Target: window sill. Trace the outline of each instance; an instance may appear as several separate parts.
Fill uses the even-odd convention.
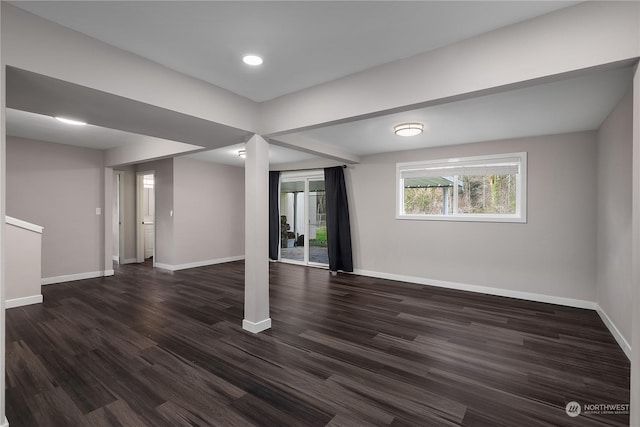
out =
[[[443,221],[466,222],[488,222],[511,223],[527,223],[526,217],[519,215],[501,215],[501,216],[477,214],[469,214],[467,215],[396,215],[396,220],[407,220],[430,221]]]

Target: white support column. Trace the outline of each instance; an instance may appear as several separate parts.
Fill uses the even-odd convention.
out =
[[[260,135],[255,135],[246,143],[245,174],[245,303],[243,329],[255,333],[271,328],[271,320],[269,316],[269,263],[268,259],[269,227],[268,221],[269,213],[269,145]]]
[[[632,352],[631,356],[630,407],[630,426],[640,426],[640,68],[637,67],[633,84],[633,162],[632,185],[632,286],[632,335],[631,344]]]

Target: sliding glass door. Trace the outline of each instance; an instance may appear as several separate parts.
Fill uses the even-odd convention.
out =
[[[284,179],[281,183],[280,202],[280,233],[281,237],[280,252],[280,258],[283,260],[305,262],[304,244],[305,232],[305,188],[306,184],[305,180],[284,181]]]
[[[327,239],[326,224],[326,196],[324,178],[320,180],[309,180],[308,204],[308,237],[308,262],[312,263],[328,265]]]
[[[280,186],[280,259],[284,261],[304,264],[328,265],[328,259],[326,241],[326,196],[322,171],[314,173],[283,173]]]

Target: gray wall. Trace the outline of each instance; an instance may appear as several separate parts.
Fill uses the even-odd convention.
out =
[[[427,279],[499,288],[531,293],[591,301],[596,300],[596,138],[595,132],[536,137],[389,153],[364,157],[362,163],[347,169],[347,184],[350,199],[354,261],[355,269]],[[401,162],[513,152],[528,151],[528,224],[395,220],[395,164]]]
[[[597,210],[598,219],[597,228],[597,275],[598,303],[613,322],[627,341],[631,343],[632,319],[632,276],[631,253],[632,219],[632,174],[633,124],[633,98],[630,92],[603,123],[597,134],[598,159]]]
[[[174,264],[179,265],[202,261],[217,260],[244,255],[244,168],[209,163],[186,158],[176,158],[174,162],[174,243],[175,255]]]
[[[136,259],[136,173],[154,170],[156,181],[156,262],[168,266],[173,266],[243,256],[244,252],[244,170],[240,168],[203,162],[186,158],[175,158],[115,168],[125,173],[124,194],[124,211],[125,259]]]
[[[96,208],[104,210],[103,155],[101,151],[11,137],[7,137],[7,215],[45,227],[42,239],[42,277],[46,278],[83,273],[103,271],[104,226],[103,215],[96,215]]]

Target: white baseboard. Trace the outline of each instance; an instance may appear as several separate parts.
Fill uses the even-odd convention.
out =
[[[1,427],[9,427],[9,423],[6,417],[5,416],[4,420],[0,426]]]
[[[68,275],[55,276],[55,277],[42,278],[42,285],[48,285],[52,284],[68,282],[72,281],[89,279],[101,277],[114,275],[114,270],[105,270],[107,271],[102,271],[81,273]]]
[[[614,323],[609,317],[599,304],[597,304],[596,310],[603,322],[615,339],[629,360],[631,360],[631,346],[624,337]]]
[[[112,256],[112,260],[117,263],[119,263],[119,256],[114,256],[116,255]]]
[[[411,276],[405,276],[371,271],[363,270],[354,270],[354,274],[365,276],[432,286],[473,292],[533,301],[594,310],[599,314],[605,325],[613,336],[627,357],[631,359],[631,346],[620,332],[613,322],[599,305],[598,303],[590,301],[538,294],[512,290],[481,286],[460,283],[428,279]]]
[[[206,266],[224,263],[242,260],[246,259],[244,255],[239,256],[235,256],[217,259],[201,261],[196,262],[177,265],[172,265],[161,263],[156,263],[153,267],[174,271]]]
[[[243,329],[256,334],[267,329],[271,328],[271,318],[266,319],[256,323],[244,319],[242,325]]]
[[[428,279],[419,277],[398,275],[371,271],[363,270],[354,270],[354,274],[372,277],[439,287],[507,297],[532,301],[554,304],[573,307],[591,309],[595,310],[597,306],[595,302],[570,298],[546,295],[513,290],[445,281]]]
[[[11,299],[6,300],[5,304],[5,308],[12,308],[24,306],[28,305],[42,303],[43,299],[42,293],[38,295],[34,295],[26,297],[17,298]]]
[[[131,258],[129,259],[125,259],[120,262],[121,265],[128,264],[137,263],[137,259],[135,258]]]
[[[156,263],[152,266],[155,268],[157,268],[171,271],[175,271],[175,266],[167,264],[161,263]]]

